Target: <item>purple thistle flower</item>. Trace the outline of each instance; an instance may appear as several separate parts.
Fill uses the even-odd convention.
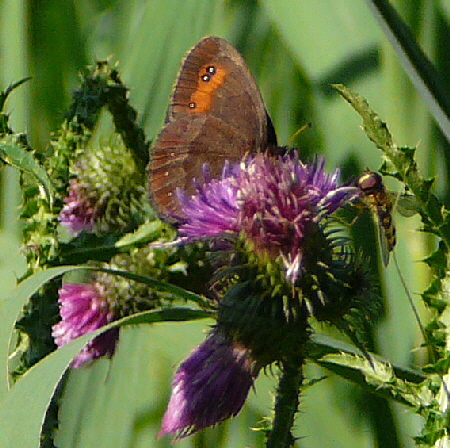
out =
[[[53,326],[52,336],[59,348],[82,335],[89,333],[105,325],[114,320],[114,313],[106,299],[104,288],[97,282],[95,283],[65,283],[59,291],[60,312],[62,320]],[[76,368],[81,366],[89,360],[93,360],[106,355],[111,357],[114,353],[119,334],[119,330],[115,328],[105,332],[88,343],[73,360],[71,366]]]
[[[180,228],[180,232],[186,236],[192,238],[204,238],[210,236],[217,236],[229,232],[235,233],[239,232],[237,218],[239,211],[239,207],[237,203],[238,185],[236,181],[236,177],[239,172],[239,165],[233,168],[227,161],[221,174],[223,179],[211,179],[210,176],[208,166],[203,166],[203,172],[204,182],[201,183],[195,180],[197,195],[187,197],[183,191],[177,190],[179,201],[181,202],[183,212],[188,218]]]
[[[234,278],[228,281],[226,268],[217,277],[227,288],[220,298],[218,326],[191,354],[179,367],[173,379],[171,396],[158,436],[173,432],[178,440],[208,426],[215,425],[239,412],[260,369],[295,352],[308,337],[308,317],[316,311],[336,304],[335,293],[338,288],[342,289],[344,298],[348,298],[345,280],[352,271],[351,257],[346,257],[346,250],[334,251],[342,239],[333,237],[334,229],[329,230],[327,218],[346,202],[355,198],[359,192],[357,188],[338,184],[339,170],[330,175],[324,172],[324,158],[317,158],[310,164],[302,164],[294,153],[277,158],[258,153],[233,166],[226,164],[221,179],[211,179],[207,167],[204,167],[204,182],[195,181],[196,194],[189,196],[178,190],[183,219],[179,227],[181,241],[215,238],[214,249],[227,249],[230,243],[237,242],[233,254],[235,265],[227,264]],[[246,268],[253,263],[259,265],[262,260],[267,270],[256,271]],[[287,289],[278,283],[287,279]],[[337,276],[329,275],[334,267]],[[273,262],[280,262],[280,270]],[[245,253],[239,258],[239,249]]]
[[[69,194],[64,200],[65,205],[64,206],[60,213],[59,220],[63,225],[67,227],[72,234],[76,235],[82,231],[92,232],[99,211],[97,206],[98,200],[95,192],[89,193],[87,185],[78,181],[77,179],[70,179]]]
[[[248,350],[227,338],[216,329],[209,335],[207,339],[193,350],[187,359],[182,362],[173,378],[172,387],[172,394],[164,416],[158,437],[170,433],[176,433],[176,440],[190,435],[204,428],[218,423],[238,413],[242,407],[257,375],[257,370]]]
[[[235,167],[225,167],[221,180],[212,180],[205,174],[205,184],[196,184],[197,193],[189,198],[179,192],[179,196],[185,220],[179,229],[181,235],[189,239],[205,238],[228,233],[237,234],[242,231],[247,240],[251,241],[256,253],[267,254],[272,258],[282,257],[285,266],[287,279],[294,282],[298,276],[302,259],[302,251],[304,240],[311,228],[319,222],[322,217],[335,211],[351,196],[357,196],[357,188],[338,185],[339,169],[331,175],[324,172],[324,158],[318,158],[308,165],[301,163],[296,156],[291,154],[276,158],[259,154],[245,160]]]

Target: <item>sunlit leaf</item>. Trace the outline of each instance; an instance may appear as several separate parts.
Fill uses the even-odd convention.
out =
[[[43,192],[49,204],[52,204],[53,200],[53,189],[51,181],[47,173],[44,169],[38,162],[23,146],[18,144],[15,138],[11,135],[6,135],[0,142],[0,157],[3,161],[16,168],[33,176],[37,182],[40,188]]]

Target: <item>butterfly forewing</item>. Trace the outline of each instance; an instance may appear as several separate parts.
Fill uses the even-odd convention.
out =
[[[219,177],[226,160],[233,162],[239,161],[245,154],[264,150],[276,146],[276,135],[259,91],[243,59],[234,47],[224,40],[216,37],[209,37],[202,40],[189,51],[182,63],[178,77],[174,87],[166,117],[166,122],[151,150],[151,160],[148,168],[150,179],[150,193],[153,204],[162,217],[175,216],[180,213],[175,192],[178,187],[190,194],[193,190],[192,178],[201,178],[203,164],[208,163],[212,177]]]

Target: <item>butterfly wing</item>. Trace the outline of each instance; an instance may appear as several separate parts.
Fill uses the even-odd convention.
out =
[[[162,217],[179,214],[175,191],[178,186],[189,194],[194,190],[192,179],[201,177],[203,164],[208,163],[212,177],[219,177],[226,160],[233,162],[238,161],[247,153],[253,153],[277,146],[276,137],[270,118],[266,112],[260,92],[243,59],[234,47],[223,39],[215,37],[209,37],[202,40],[188,52],[182,64],[172,95],[166,118],[166,122],[151,150],[151,160],[148,168],[150,179],[151,200]]]

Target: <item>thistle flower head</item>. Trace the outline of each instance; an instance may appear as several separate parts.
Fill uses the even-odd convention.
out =
[[[68,228],[69,232],[77,236],[81,231],[92,232],[97,218],[100,215],[101,211],[97,206],[98,200],[96,192],[89,189],[89,185],[74,178],[70,180],[68,197],[64,198],[64,206],[60,213],[59,219],[62,224]]]
[[[89,150],[80,154],[76,160],[72,169],[74,176],[70,181],[68,194],[64,201],[64,206],[60,213],[59,220],[72,234],[76,235],[82,231],[104,234],[110,232],[123,232],[142,223],[147,212],[146,196],[142,174],[137,171],[134,161],[129,153],[122,144],[104,145],[100,150]]]
[[[60,347],[81,336],[91,332],[101,327],[114,320],[114,313],[110,305],[107,300],[104,288],[98,283],[65,283],[59,291],[59,297],[61,321],[54,325],[52,330],[52,335],[56,344]],[[76,368],[81,366],[90,360],[93,360],[103,356],[112,356],[114,353],[119,334],[116,328],[107,331],[94,339],[87,344],[74,359],[71,366]]]
[[[185,437],[206,427],[214,425],[229,417],[237,414],[243,405],[256,375],[254,363],[248,350],[227,338],[219,330],[215,329],[204,342],[197,346],[178,368],[172,383],[172,394],[158,436],[170,433],[176,434],[176,440]]]
[[[243,234],[245,239],[250,242],[255,252],[273,259],[281,257],[285,266],[287,277],[293,284],[299,275],[305,240],[318,224],[323,216],[329,215],[338,209],[349,197],[358,193],[354,187],[338,186],[338,169],[331,175],[324,172],[324,158],[318,158],[310,165],[302,164],[294,154],[277,158],[269,157],[263,154],[259,154],[233,167],[226,165],[223,171],[222,179],[210,179],[206,170],[204,184],[196,183],[197,193],[190,198],[179,192],[183,212],[186,218],[180,227],[180,234],[188,238],[206,238],[228,234],[233,235]]]
[[[196,193],[189,197],[178,190],[183,219],[178,229],[183,241],[202,239],[211,240],[218,254],[215,260],[224,261],[219,257],[228,257],[215,275],[218,294],[218,321],[214,331],[191,354],[179,367],[173,379],[172,395],[164,417],[160,434],[175,433],[177,438],[184,437],[236,414],[242,406],[255,377],[261,368],[284,359],[304,359],[304,347],[310,331],[309,317],[317,315],[320,320],[338,324],[340,328],[349,328],[350,323],[343,320],[343,313],[352,312],[354,327],[359,315],[353,304],[362,302],[362,291],[366,291],[363,263],[357,262],[352,250],[347,247],[348,239],[338,236],[331,215],[349,200],[357,196],[359,192],[355,187],[338,184],[339,170],[329,175],[324,170],[324,159],[318,158],[307,166],[291,154],[275,158],[260,153],[235,165],[225,164],[221,179],[210,179],[208,168],[204,166],[204,182],[195,181]]]

